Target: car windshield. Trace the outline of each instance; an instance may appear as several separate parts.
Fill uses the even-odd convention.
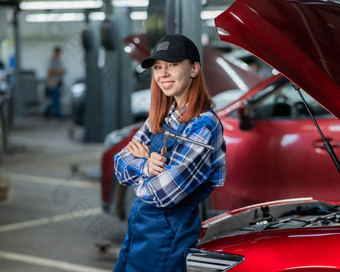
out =
[[[220,110],[224,108],[230,104],[235,101],[242,96],[245,92],[239,89],[234,89],[236,90],[228,90],[220,93],[212,97],[213,103],[214,101],[215,106],[214,110],[216,111]]]
[[[301,99],[297,91],[293,87],[291,83],[288,81],[283,84],[277,87],[271,92],[266,93],[265,95],[260,98],[257,98],[256,101],[250,101],[252,105],[252,112],[253,118],[258,119],[303,119],[310,118],[308,112]],[[308,104],[311,111],[315,117],[322,118],[330,118],[331,114],[322,107],[319,103],[306,93],[302,91],[303,96]]]

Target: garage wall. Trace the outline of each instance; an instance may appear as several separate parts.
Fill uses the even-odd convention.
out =
[[[47,63],[52,54],[54,47],[58,45],[63,49],[62,60],[67,72],[64,78],[65,85],[69,86],[74,83],[75,80],[84,77],[85,72],[84,63],[84,54],[81,39],[81,31],[85,28],[85,24],[81,22],[44,23],[25,23],[22,19],[21,28],[21,47],[22,51],[21,62],[23,69],[35,70],[38,78],[41,79],[45,77],[45,71]]]

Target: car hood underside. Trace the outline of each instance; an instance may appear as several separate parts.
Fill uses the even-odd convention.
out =
[[[222,40],[245,49],[258,57],[276,69],[292,82],[307,92],[335,116],[340,118],[340,37],[339,33],[340,25],[340,4],[330,1],[317,0],[312,1],[298,0],[269,0],[265,1],[251,0],[236,0],[233,5],[215,19],[215,23],[219,34]]]

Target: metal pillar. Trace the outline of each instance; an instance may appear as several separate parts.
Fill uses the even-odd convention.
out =
[[[122,8],[116,8],[112,11],[111,1],[107,1],[105,10],[107,27],[105,29],[106,33],[103,33],[103,29],[96,25],[92,24],[92,32],[97,45],[93,50],[87,53],[87,81],[88,93],[85,112],[85,123],[86,131],[84,140],[88,142],[101,142],[107,134],[114,130],[132,123],[131,104],[131,93],[133,89],[133,84],[131,60],[129,56],[124,51],[123,39],[130,33],[131,26],[129,10]],[[102,35],[109,35],[113,42],[110,46],[110,41],[104,41],[106,48],[100,46],[103,45],[103,37],[99,37],[102,30]],[[113,33],[109,33],[112,29]]]
[[[202,6],[201,1],[193,0],[187,0],[181,1],[176,2],[180,5],[180,33],[186,36],[192,40],[197,46],[201,56],[201,60],[203,59],[202,52],[201,38],[202,30],[201,14]]]
[[[106,25],[105,30],[108,33],[103,33],[104,30],[102,25],[101,34],[102,36],[105,35],[106,44],[104,60],[105,63],[103,67],[102,82],[103,86],[102,107],[102,113],[103,111],[102,120],[102,128],[103,138],[106,134],[119,127],[119,95],[117,85],[117,72],[119,69],[119,52],[117,52],[117,43],[116,39],[118,39],[117,31],[116,23],[117,25],[117,19],[113,15],[113,8],[111,2],[108,0],[104,2],[105,4],[105,21]],[[104,37],[102,37],[102,45],[103,41]]]
[[[111,1],[107,9],[107,18],[113,22],[114,48],[113,50],[105,49],[105,65],[103,69],[103,75],[102,79],[103,83],[103,95],[102,100],[103,108],[103,131],[105,135],[116,129],[119,129],[132,123],[131,102],[131,93],[133,89],[133,77],[131,59],[129,55],[124,50],[123,39],[131,33],[130,9],[126,8],[115,7],[112,12]]]
[[[102,83],[101,78],[102,72],[102,68],[97,65],[100,60],[99,53],[99,29],[98,24],[91,22],[88,26],[88,35],[89,47],[85,51],[86,79],[86,97],[84,117],[84,122],[85,130],[84,141],[89,142],[98,142],[102,141],[103,137],[102,128],[102,107],[101,103],[102,99]]]
[[[14,6],[13,11],[14,11],[13,16],[14,35],[15,49],[15,60],[14,81],[13,99],[14,103],[14,115],[21,115],[24,113],[23,96],[21,92],[22,87],[21,72],[21,66],[20,33],[20,26],[19,22],[20,18],[19,19],[20,12],[18,8]]]
[[[131,33],[131,27],[130,10],[126,8],[116,8],[114,11],[115,16],[117,19],[117,52],[118,56],[117,61],[118,62],[116,74],[117,82],[117,90],[119,103],[118,104],[119,113],[118,120],[118,128],[126,126],[132,123],[133,119],[131,109],[131,94],[133,90],[134,86],[133,74],[131,57],[124,51],[123,39]]]

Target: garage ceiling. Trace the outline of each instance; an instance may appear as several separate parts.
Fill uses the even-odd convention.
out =
[[[51,13],[66,12],[82,12],[82,10],[48,10],[26,10],[20,13],[21,14],[20,18],[21,22],[20,24],[22,29],[21,33],[22,37],[33,39],[41,38],[44,37],[45,33],[46,26],[42,24],[27,24],[25,19],[28,14],[33,14],[48,11],[51,15]],[[202,10],[222,10],[226,9],[228,5],[232,4],[235,0],[201,0],[203,4]],[[10,8],[9,6],[17,6],[19,3],[26,2],[45,1],[43,2],[59,1],[57,0],[0,0],[0,6]],[[69,22],[67,27],[64,27],[64,34],[69,36],[69,32],[74,32],[81,24],[77,22],[73,23]],[[137,23],[133,23],[133,29],[138,32],[142,31],[144,28],[143,24],[137,21]],[[135,7],[130,10],[135,11],[146,11],[147,7]],[[76,1],[77,0],[72,0],[68,2]],[[49,25],[53,24],[52,20]],[[118,2],[119,0],[113,0]],[[45,28],[42,30],[43,27]],[[196,0],[194,1],[200,1]]]
[[[202,2],[204,5],[204,7],[208,9],[213,8],[221,8],[225,7],[233,2],[233,0],[202,0]],[[19,3],[24,1],[20,0],[0,0],[0,5],[7,6],[15,6],[19,4]],[[28,2],[31,1],[37,1],[35,0],[24,0]],[[40,0],[43,1],[55,1],[53,0]],[[77,0],[73,0],[75,1]]]

